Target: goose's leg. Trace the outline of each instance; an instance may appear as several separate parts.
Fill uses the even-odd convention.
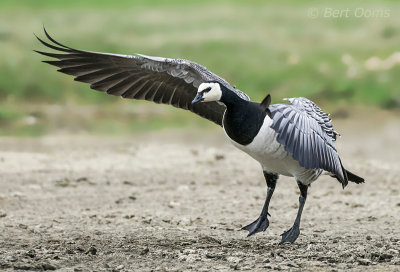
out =
[[[299,205],[298,211],[293,227],[281,234],[283,240],[279,243],[282,244],[287,242],[294,243],[298,237],[300,233],[300,223],[301,217],[305,202],[306,202],[308,186],[303,184],[299,181],[297,181],[300,190]]]
[[[268,210],[269,204],[275,188],[278,177],[278,175],[270,173],[263,171],[266,182],[268,187],[266,199],[261,213],[258,219],[256,220],[252,223],[242,228],[242,230],[246,230],[249,231],[248,237],[259,232],[264,231],[268,228],[269,224],[269,221],[267,217],[269,215]]]

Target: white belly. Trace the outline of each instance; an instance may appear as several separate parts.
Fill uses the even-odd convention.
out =
[[[234,141],[227,135],[227,136],[233,144],[235,146],[248,154],[260,163],[264,171],[272,173],[281,174],[287,176],[292,176],[306,184],[310,183],[320,175],[320,171],[301,167],[298,161],[294,160],[290,154],[284,150],[284,147],[276,141],[277,133],[271,128],[272,120],[269,116],[266,116],[259,132],[250,144],[246,145],[242,145]]]

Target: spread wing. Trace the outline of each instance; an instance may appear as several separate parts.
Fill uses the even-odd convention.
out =
[[[273,121],[271,126],[277,133],[277,141],[284,146],[285,150],[291,154],[295,160],[297,160],[301,166],[307,169],[322,169],[335,175],[341,182],[343,186],[347,185],[348,179],[345,171],[343,167],[339,156],[334,145],[334,141],[337,134],[333,129],[330,121],[321,123],[327,115],[320,110],[314,103],[307,99],[303,98],[295,98],[290,100],[293,104],[274,104],[269,107]],[[309,106],[311,102],[314,106]]]
[[[248,101],[248,96],[233,87],[223,79],[196,63],[182,59],[173,59],[140,55],[134,56],[103,53],[73,49],[54,40],[44,29],[46,36],[53,44],[48,43],[37,37],[42,44],[60,52],[54,53],[35,51],[40,54],[57,59],[43,62],[59,67],[60,72],[74,76],[75,81],[89,83],[91,88],[109,94],[126,98],[151,101],[156,103],[169,104],[175,107],[185,109],[195,113],[222,126],[222,120],[225,106],[214,102],[191,104],[192,99],[196,96],[198,86],[203,82],[216,81]]]

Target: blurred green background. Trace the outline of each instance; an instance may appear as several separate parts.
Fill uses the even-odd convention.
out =
[[[400,6],[398,1],[202,1],[105,1],[1,0],[0,8],[0,135],[30,136],[34,135],[83,133],[120,135],[169,127],[178,128],[192,126],[212,129],[216,126],[190,113],[167,106],[155,105],[148,102],[128,101],[91,90],[88,85],[76,82],[69,76],[56,72],[56,68],[40,62],[46,58],[32,52],[45,49],[35,38],[33,34],[44,37],[41,26],[45,25],[50,34],[61,42],[75,48],[123,54],[141,53],[150,55],[189,59],[198,62],[247,93],[255,101],[261,100],[268,92],[272,94],[273,103],[279,103],[284,97],[305,96],[313,100],[324,109],[339,117],[348,115],[352,110],[367,111],[372,107],[398,111],[400,107]],[[333,15],[333,10],[338,10],[340,14]]]

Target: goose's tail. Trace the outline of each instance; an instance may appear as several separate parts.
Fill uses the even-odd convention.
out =
[[[327,174],[338,180],[342,185],[343,189],[347,186],[348,182],[349,181],[353,182],[357,184],[364,183],[364,178],[358,176],[347,170],[343,168],[342,168],[344,175],[345,173],[345,178],[344,180],[339,178],[337,175],[333,175],[332,173],[328,172],[325,173]]]
[[[348,180],[353,182],[358,183],[356,184],[364,183],[364,178],[358,176],[347,170],[345,170],[347,175]]]

